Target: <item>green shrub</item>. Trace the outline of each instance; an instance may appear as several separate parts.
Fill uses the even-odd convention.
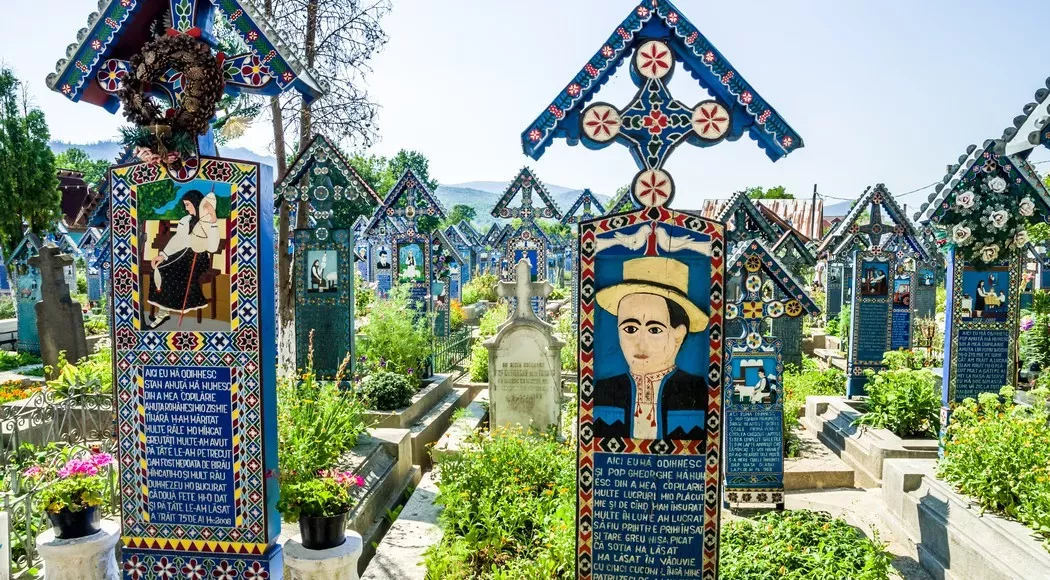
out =
[[[824,513],[800,510],[766,513],[752,520],[735,520],[722,523],[720,550],[720,579],[725,580],[750,580],[770,578],[798,580],[813,579],[887,580],[890,576],[892,557],[878,538],[873,541],[864,537],[848,523]]]
[[[450,329],[453,331],[460,329],[465,325],[466,316],[461,304],[460,301],[454,299],[450,301]]]
[[[1045,405],[1030,407],[1013,404],[1013,388],[1003,387],[1000,396],[989,393],[980,395],[978,402],[968,398],[954,409],[946,434],[943,458],[939,461],[939,476],[976,500],[982,507],[1018,520],[1035,531],[1043,540],[1043,547],[1050,552],[1050,432],[1047,428],[1049,416]],[[1048,391],[1040,389],[1032,393],[1045,399]]]
[[[0,351],[0,371],[5,371],[29,365],[37,364],[41,364],[41,358],[30,353],[10,351]]]
[[[355,445],[360,434],[365,431],[363,416],[365,409],[353,391],[340,389],[335,382],[318,382],[309,365],[299,377],[286,377],[278,381],[277,396],[277,418],[279,466],[282,478],[293,478],[307,474],[312,475],[335,466],[336,462]]]
[[[498,430],[490,435],[476,434],[469,440],[464,452],[437,459],[441,475],[437,502],[445,506],[438,520],[444,532],[441,542],[428,550],[426,560],[428,578],[457,579],[499,578],[508,580],[525,578],[570,579],[575,577],[575,448],[548,436],[527,435],[519,430]]]
[[[498,298],[496,291],[496,285],[499,280],[494,274],[482,274],[473,278],[464,285],[462,295],[462,305],[468,305],[483,301],[495,302]]]
[[[471,359],[469,369],[471,380],[475,382],[488,382],[488,349],[482,345],[484,340],[496,334],[499,325],[506,321],[509,315],[507,303],[499,302],[486,311],[479,322],[479,334],[471,350]]]
[[[786,457],[795,457],[799,454],[800,443],[794,432],[798,424],[798,412],[805,407],[805,399],[809,396],[830,396],[843,395],[845,390],[845,374],[837,368],[820,370],[812,359],[804,358],[802,370],[790,366],[786,369],[783,377],[784,395],[784,406],[783,437]]]
[[[838,316],[838,325],[836,335],[841,341],[843,352],[849,352],[849,337],[851,329],[851,307],[844,304]]]
[[[827,336],[838,336],[839,321],[837,317],[831,319],[826,322],[825,327],[825,332]]]
[[[549,300],[561,300],[567,297],[567,290],[564,288],[555,286],[552,290],[548,297]]]
[[[923,369],[926,361],[924,356],[921,352],[910,350],[899,350],[884,353],[883,362],[889,370],[919,370]]]
[[[78,272],[76,280],[76,293],[86,295],[88,291],[88,286],[86,276],[82,273]]]
[[[372,364],[381,365],[384,370],[408,376],[414,373],[417,377],[422,374],[432,350],[431,337],[425,316],[414,317],[410,306],[408,286],[399,285],[390,290],[387,299],[378,300],[373,304],[367,325],[362,330],[363,340],[359,352],[364,366]]]
[[[330,517],[349,512],[358,502],[358,492],[365,486],[365,480],[361,476],[335,470],[326,470],[321,474],[295,478],[287,478],[281,482],[280,495],[277,508],[287,522],[296,523],[302,517]]]
[[[9,295],[0,295],[0,319],[10,319],[16,317],[16,310],[13,296]]]
[[[563,370],[574,371],[578,370],[578,361],[577,352],[578,348],[577,333],[577,329],[573,327],[571,309],[564,309],[556,322],[555,329],[555,334],[565,342],[565,346],[561,349],[561,362]]]
[[[413,396],[417,391],[418,381],[402,375],[390,372],[378,372],[365,377],[360,384],[361,394],[371,409],[382,411],[390,411],[406,407],[410,404]]]
[[[46,376],[55,377],[47,382],[48,387],[52,394],[60,398],[89,395],[105,395],[112,392],[113,369],[112,364],[112,351],[108,340],[102,339],[98,343],[96,352],[81,360],[75,365],[66,361],[64,352],[60,352],[58,364],[54,368],[48,367],[44,369]]]
[[[354,283],[355,317],[360,318],[367,316],[375,299],[375,285],[368,282],[361,276],[359,271],[354,267]]]
[[[939,430],[939,416],[941,401],[939,389],[935,376],[928,370],[887,370],[876,373],[868,372],[869,379],[865,387],[868,394],[867,411],[856,420],[854,424],[887,429],[902,438],[935,437]]]
[[[86,316],[84,320],[84,325],[86,336],[94,336],[108,334],[108,327],[107,318],[104,316]]]

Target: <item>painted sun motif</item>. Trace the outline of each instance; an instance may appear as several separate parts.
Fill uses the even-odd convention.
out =
[[[726,136],[731,125],[731,119],[729,111],[721,104],[713,100],[708,100],[697,105],[692,114],[692,126],[695,133],[702,139],[708,141],[716,141]]]
[[[633,192],[636,198],[646,207],[662,207],[669,202],[673,192],[673,182],[667,173],[658,169],[641,171],[635,179]]]
[[[588,108],[583,115],[582,128],[585,135],[592,140],[603,143],[613,140],[618,134],[621,127],[621,119],[619,113],[614,107],[604,104],[597,104]]]
[[[651,41],[642,45],[638,51],[635,58],[635,64],[640,74],[649,79],[658,79],[663,77],[670,73],[674,64],[674,60],[671,52],[668,46],[662,42],[656,41]]]

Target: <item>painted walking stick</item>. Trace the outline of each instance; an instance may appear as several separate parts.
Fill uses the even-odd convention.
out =
[[[190,287],[193,282],[193,277],[197,255],[197,253],[193,251],[193,256],[191,262],[191,267],[188,278],[186,290],[184,294],[184,298],[181,309],[180,316],[177,328],[181,329],[181,325],[185,314],[186,305],[188,301],[188,295]]]

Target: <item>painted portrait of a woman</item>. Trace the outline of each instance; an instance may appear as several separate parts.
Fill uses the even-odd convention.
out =
[[[153,269],[152,286],[147,302],[158,308],[158,312],[149,325],[150,329],[159,327],[174,314],[182,314],[205,308],[208,304],[201,287],[200,277],[211,268],[211,256],[219,250],[221,239],[216,211],[217,200],[214,194],[203,195],[199,190],[188,190],[182,196],[180,201],[188,214],[179,220],[175,232],[151,263]]]

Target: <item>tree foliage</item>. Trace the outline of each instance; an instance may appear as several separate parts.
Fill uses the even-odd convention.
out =
[[[74,147],[72,147],[55,156],[55,167],[61,169],[69,169],[83,173],[85,182],[93,187],[97,187],[98,185],[105,176],[109,166],[109,162],[105,160],[98,160],[91,158],[84,150]]]
[[[411,169],[416,176],[427,185],[431,192],[435,191],[439,185],[437,180],[431,177],[429,170],[429,160],[426,155],[418,151],[402,149],[392,158],[359,152],[350,157],[349,164],[359,173],[363,180],[371,186],[381,198],[385,198],[400,178],[406,169]]]
[[[476,217],[476,210],[471,206],[463,204],[457,204],[452,209],[445,223],[446,227],[465,221],[469,222]]]
[[[745,193],[749,199],[795,199],[794,195],[787,192],[785,187],[781,185],[767,189],[757,186],[746,188]]]
[[[25,225],[38,235],[50,229],[59,218],[61,197],[58,187],[54,156],[48,145],[50,136],[44,115],[40,110],[32,106],[19,81],[10,69],[0,69],[0,206],[5,209],[0,214],[0,243],[9,252],[22,238]]]

